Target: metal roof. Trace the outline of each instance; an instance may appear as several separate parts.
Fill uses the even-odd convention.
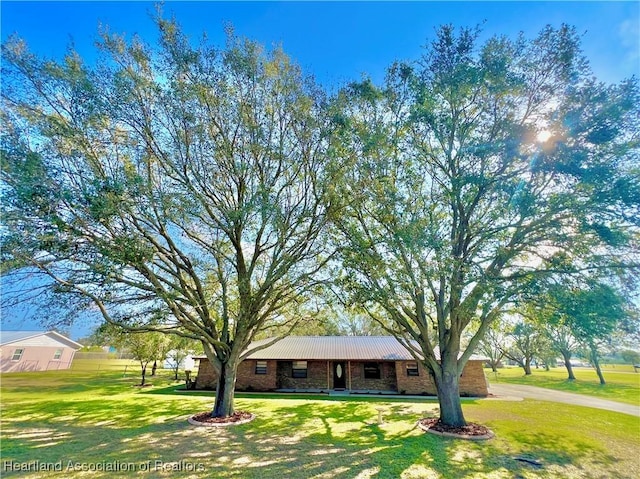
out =
[[[260,350],[249,355],[247,359],[254,359],[265,360],[269,359],[292,360],[321,360],[325,359],[342,360],[409,360],[413,359],[409,352],[392,336],[289,336],[264,349]],[[264,340],[258,343],[251,344],[249,349],[270,341]]]
[[[396,338],[391,336],[288,336],[265,348],[249,354],[247,359],[260,360],[368,360],[375,361],[414,360],[414,358]],[[273,338],[252,342],[248,349],[250,350],[273,341]],[[485,358],[473,355],[471,360],[481,360]]]
[[[72,348],[78,349],[82,348],[82,345],[54,331],[4,331],[0,330],[0,346],[35,337],[43,335],[46,335],[61,342],[68,344]]]

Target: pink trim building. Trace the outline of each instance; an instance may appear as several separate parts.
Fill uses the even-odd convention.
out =
[[[0,331],[0,371],[4,373],[9,372],[39,371],[69,369],[76,351],[82,347],[82,345],[54,331]]]

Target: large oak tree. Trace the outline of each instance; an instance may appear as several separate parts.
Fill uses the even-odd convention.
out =
[[[342,284],[351,299],[388,328],[423,363],[435,381],[440,405],[440,420],[447,425],[465,425],[458,385],[462,370],[490,325],[537,275],[570,272],[566,259],[593,253],[579,268],[626,267],[637,259],[638,203],[638,86],[634,79],[612,86],[596,82],[579,50],[579,38],[571,27],[546,28],[534,39],[494,37],[480,45],[477,31],[444,26],[416,64],[393,64],[382,87],[366,79],[343,90],[334,117],[343,128],[334,145],[335,154],[351,167],[342,188],[348,193],[347,212],[337,220],[336,236],[345,267]],[[470,330],[468,343],[460,340]]]
[[[213,416],[232,415],[236,369],[253,338],[273,326],[283,332],[304,314],[304,300],[318,282],[318,272],[329,256],[321,236],[332,211],[330,168],[327,164],[323,94],[279,48],[269,51],[229,33],[227,47],[217,50],[204,40],[197,46],[183,35],[175,22],[158,18],[159,46],[153,48],[136,38],[130,39],[104,32],[99,43],[100,61],[90,65],[72,51],[61,61],[49,61],[30,54],[21,40],[14,38],[2,45],[2,180],[3,210],[2,251],[5,270],[29,269],[49,278],[52,291],[91,305],[109,322],[133,330],[152,330],[180,334],[200,341],[219,376]]]

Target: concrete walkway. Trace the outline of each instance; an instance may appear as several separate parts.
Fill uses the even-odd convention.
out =
[[[636,416],[640,418],[640,406],[628,404],[577,394],[524,385],[508,384],[492,384],[489,389],[490,393],[499,397],[512,397],[525,398],[570,404],[607,410]]]

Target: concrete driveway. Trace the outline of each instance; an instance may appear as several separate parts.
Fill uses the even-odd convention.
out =
[[[489,389],[490,393],[498,397],[524,398],[563,403],[595,408],[618,412],[635,416],[640,417],[640,406],[638,406],[577,394],[524,385],[508,384],[492,384]]]

